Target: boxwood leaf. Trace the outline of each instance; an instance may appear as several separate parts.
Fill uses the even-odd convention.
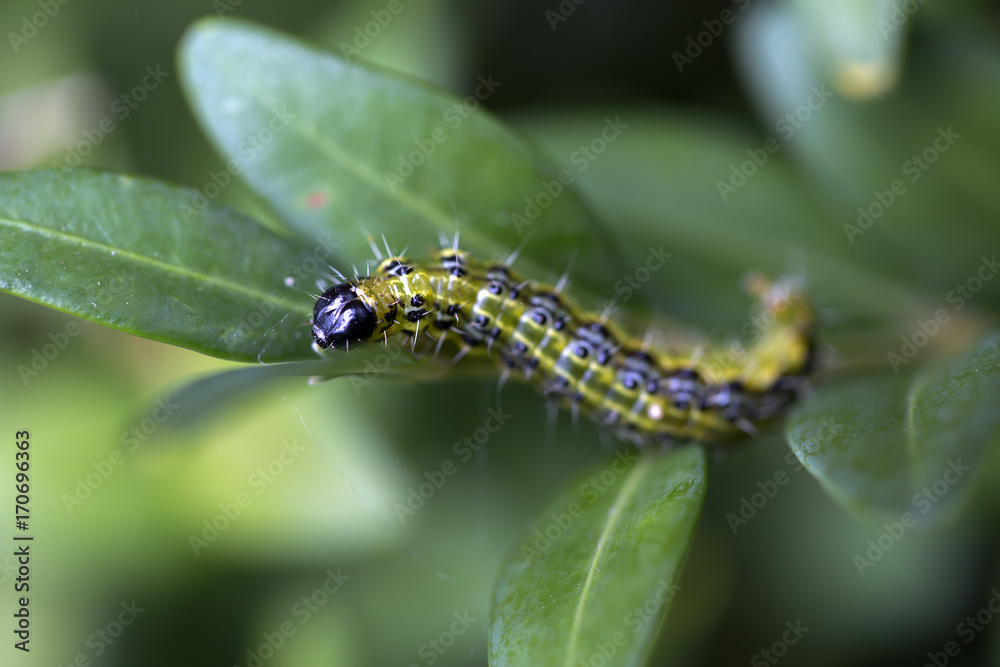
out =
[[[966,498],[978,464],[1000,430],[1000,412],[996,408],[1000,395],[1000,331],[984,337],[976,348],[941,369],[924,371],[913,377],[880,377],[849,380],[821,389],[790,416],[786,434],[798,458],[834,498],[854,513],[872,521],[898,520],[907,512],[913,522],[928,523],[956,512]]]
[[[230,209],[213,205],[194,207],[194,192],[151,180],[82,169],[0,173],[0,290],[119,330],[231,360],[266,361],[315,359],[308,328],[313,300],[304,290],[315,289],[315,276],[334,241],[329,237],[314,245],[283,238]]]
[[[317,382],[350,376],[349,380],[359,392],[380,377],[402,380],[414,378],[415,365],[426,366],[431,364],[427,359],[418,364],[407,350],[395,355],[389,354],[381,345],[371,345],[348,353],[339,352],[321,360],[275,364],[250,365],[210,374],[183,384],[170,394],[171,418],[165,425],[180,428],[195,428],[220,415],[225,408],[233,406],[268,387],[272,383],[294,378],[308,377]]]
[[[641,664],[651,647],[664,612],[676,588],[676,581],[705,497],[705,455],[701,445],[683,446],[663,455],[648,453],[641,457],[623,452],[565,486],[505,562],[494,592],[489,635],[489,653],[491,666],[522,665],[573,667],[598,659],[606,667]]]
[[[357,263],[372,256],[361,229],[378,237],[384,234],[395,251],[407,244],[417,256],[438,243],[438,234],[461,232],[462,245],[488,258],[504,258],[529,235],[522,254],[529,274],[543,267],[558,276],[576,253],[579,281],[604,295],[621,275],[610,270],[615,244],[589,214],[571,185],[577,174],[570,170],[556,171],[521,138],[477,107],[488,97],[503,91],[504,81],[485,73],[475,88],[476,95],[461,99],[401,75],[310,48],[294,39],[244,22],[212,19],[196,23],[185,36],[178,55],[182,81],[195,114],[229,166],[262,195],[284,221],[309,236],[336,230],[346,260]],[[628,140],[611,117],[594,130],[596,139]]]

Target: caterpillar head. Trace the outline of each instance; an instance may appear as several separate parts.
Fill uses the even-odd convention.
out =
[[[362,298],[355,285],[351,283],[341,283],[324,292],[317,301],[314,310],[312,333],[317,346],[321,348],[346,349],[352,344],[362,343],[371,338],[377,328],[378,317],[374,309]]]

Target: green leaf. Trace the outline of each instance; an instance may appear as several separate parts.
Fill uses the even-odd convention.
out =
[[[311,248],[301,242],[282,238],[232,210],[211,205],[199,207],[195,202],[196,192],[145,179],[87,170],[41,171],[0,173],[0,290],[119,330],[228,359],[245,361],[314,360],[308,325],[314,300],[299,288],[314,289],[315,275],[329,249],[321,244]]]
[[[728,183],[734,168],[749,159],[747,151],[760,149],[764,139],[744,130],[730,119],[635,108],[621,118],[629,123],[625,142],[611,146],[579,179],[580,188],[601,214],[615,220],[616,230],[631,242],[629,267],[642,267],[650,247],[662,246],[674,256],[637,291],[637,296],[653,300],[661,309],[688,318],[716,317],[719,312],[735,312],[742,317],[749,300],[737,287],[740,274],[758,269],[772,276],[801,271],[809,277],[810,293],[830,303],[851,303],[850,314],[908,317],[919,312],[913,290],[887,273],[858,265],[858,249],[848,243],[838,222],[832,221],[781,153],[774,155],[737,191],[720,194],[720,183]],[[535,116],[520,125],[553,154],[564,154],[584,141],[600,114],[578,112]],[[889,261],[882,252],[880,267]]]
[[[393,356],[380,345],[371,345],[348,353],[336,353],[322,360],[279,364],[255,365],[214,373],[187,383],[170,395],[171,419],[165,423],[168,427],[195,428],[220,415],[223,410],[262,391],[271,383],[295,377],[309,377],[317,380],[328,380],[354,375],[351,381],[359,392],[378,377],[389,377],[395,379],[411,379],[416,369],[406,368],[407,372],[398,372],[399,367],[416,365],[414,359],[408,351]],[[420,365],[429,365],[427,360]]]
[[[347,60],[359,58],[374,64],[446,86],[467,72],[471,45],[462,40],[454,39],[453,30],[455,17],[450,11],[446,0],[430,0],[407,4],[403,20],[392,19],[375,38],[371,38],[364,30],[373,19],[370,0],[346,0],[330,7],[332,24],[320,33],[322,42]],[[428,49],[428,43],[433,43],[436,48]]]
[[[891,88],[900,76],[906,32],[899,25],[900,16],[910,19],[893,1],[828,3],[821,0],[792,0],[782,6],[770,8],[772,16],[763,15],[755,6],[752,18],[740,27],[747,33],[742,35],[744,43],[772,46],[771,52],[788,61],[793,48],[799,46],[801,58],[795,59],[807,64],[804,74],[813,80],[830,80],[842,94],[863,100],[882,94]],[[781,23],[787,23],[793,34],[779,39]],[[769,64],[775,69],[779,66],[772,60]],[[771,88],[779,88],[780,84],[772,82]],[[768,85],[761,80],[757,87]],[[793,77],[786,75],[783,82]]]
[[[853,380],[823,388],[789,417],[786,434],[797,457],[839,503],[864,518],[877,521],[898,520],[908,512],[916,522],[927,523],[954,514],[968,496],[978,465],[1000,429],[1000,413],[996,408],[1000,393],[1000,332],[985,337],[976,348],[941,370],[921,374],[912,379],[900,377]]]
[[[492,601],[489,654],[491,666],[520,665],[576,667],[588,663],[610,644],[613,655],[603,657],[601,664],[608,666],[640,664],[651,648],[663,614],[675,590],[676,580],[699,516],[705,493],[705,454],[700,445],[683,446],[663,455],[648,453],[639,459],[623,452],[566,486],[503,566]]]
[[[463,100],[396,73],[352,63],[256,25],[228,20],[203,20],[190,29],[180,46],[179,63],[183,85],[194,112],[234,173],[240,173],[290,225],[310,236],[336,230],[346,261],[356,263],[372,256],[361,230],[386,237],[395,251],[407,244],[417,256],[438,243],[438,235],[460,232],[462,245],[487,257],[504,258],[529,235],[521,258],[558,275],[576,253],[581,282],[606,293],[617,278],[608,260],[616,253],[604,230],[588,213],[573,189],[559,182],[559,173],[541,159],[521,138],[482,111],[475,96]],[[510,84],[485,76],[475,89],[483,99]],[[515,214],[525,217],[522,224],[511,216]],[[604,125],[593,128],[598,137]]]
[[[829,3],[818,0],[794,0],[798,7],[751,7],[737,29],[738,62],[765,126],[773,126],[784,156],[794,160],[797,172],[812,181],[815,193],[825,199],[829,229],[836,232],[827,247],[849,253],[847,258],[870,272],[906,277],[911,290],[927,289],[936,294],[941,286],[966,282],[991,255],[983,241],[994,236],[1000,205],[993,176],[1000,168],[996,155],[997,123],[982,121],[996,116],[996,75],[1000,61],[994,46],[974,39],[957,39],[943,31],[912,52],[911,72],[896,84],[900,71],[898,48],[910,25],[900,28],[898,2]],[[985,283],[976,307],[1000,302],[1000,281]],[[877,101],[859,102],[857,98],[887,91],[889,86],[897,88]],[[822,61],[828,61],[830,84],[815,68]],[[948,219],[951,234],[940,234],[940,220]],[[800,114],[806,120],[789,125],[787,120]],[[923,259],[930,253],[938,259],[932,263]],[[820,25],[825,36],[814,33]],[[858,59],[867,50],[871,57]]]

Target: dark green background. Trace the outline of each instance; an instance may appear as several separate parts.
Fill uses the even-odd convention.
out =
[[[71,514],[60,499],[112,454],[153,405],[186,379],[235,365],[88,324],[27,386],[17,371],[72,319],[15,297],[2,296],[0,336],[7,371],[0,376],[4,429],[32,431],[36,544],[33,653],[28,659],[0,646],[19,665],[67,664],[83,652],[97,664],[237,664],[338,566],[352,578],[268,665],[427,665],[419,650],[466,610],[478,620],[435,664],[486,664],[486,603],[503,556],[563,482],[610,450],[589,422],[574,428],[564,414],[554,436],[546,434],[543,403],[528,389],[508,385],[502,399],[512,419],[409,520],[400,525],[392,506],[453,455],[452,445],[481,426],[495,398],[492,379],[418,384],[375,383],[358,394],[347,380],[311,387],[296,379],[273,384],[197,431],[174,431],[169,419]],[[675,257],[629,305],[629,324],[639,333],[651,321],[690,321],[720,339],[747,319],[737,279],[748,270],[805,271],[818,304],[830,375],[869,370],[892,377],[886,356],[946,302],[946,294],[1000,248],[1000,125],[1000,54],[995,6],[987,2],[926,3],[898,34],[900,53],[885,60],[900,82],[882,97],[832,100],[729,200],[722,202],[715,184],[771,135],[788,105],[772,85],[804,62],[791,50],[771,69],[753,65],[738,43],[762,43],[741,18],[680,73],[671,58],[729,3],[584,3],[552,32],[544,14],[558,2],[443,3],[413,0],[363,54],[465,96],[489,73],[504,83],[485,105],[536,143],[558,166],[610,116],[622,115],[632,126],[579,180],[584,199],[611,227],[625,251],[622,274],[644,260],[649,244],[663,244]],[[953,664],[992,664],[1000,651],[993,626],[966,645],[955,627],[987,604],[997,583],[995,456],[988,457],[968,512],[947,527],[908,534],[860,577],[853,561],[883,529],[852,519],[806,471],[786,462],[788,448],[776,431],[757,442],[711,454],[706,508],[654,664],[747,664],[799,618],[810,630],[780,664],[920,664],[955,639],[963,650]],[[181,94],[174,49],[191,21],[216,12],[211,2],[107,2],[71,0],[19,52],[0,42],[0,159],[5,170],[49,166],[109,114],[111,102],[157,64],[172,74],[101,141],[85,163],[201,188],[221,165]],[[334,50],[386,3],[244,2],[231,12]],[[950,125],[964,136],[871,230],[850,244],[841,228],[901,173],[901,165]],[[195,558],[187,538],[249,486],[248,478],[293,439],[306,449],[207,550]],[[997,319],[999,280],[986,287],[905,370],[966,348]],[[803,14],[800,33],[815,49],[805,70],[828,82],[839,55],[818,37],[829,23],[804,1],[774,4]],[[734,535],[726,519],[779,470],[791,481]],[[100,657],[86,641],[132,599],[146,609]],[[218,199],[268,223],[277,218],[238,184]],[[0,6],[1,34],[18,30],[39,5],[18,0]],[[218,239],[219,252],[240,253],[239,239]],[[579,294],[596,304],[614,292]],[[11,579],[0,573],[5,610]]]

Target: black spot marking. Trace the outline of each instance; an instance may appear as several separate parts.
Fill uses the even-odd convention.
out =
[[[541,308],[537,308],[532,310],[530,314],[531,319],[540,326],[544,326],[548,323],[550,315],[545,309]]]
[[[389,310],[383,319],[385,326],[377,333],[382,334],[395,324],[396,317],[398,313],[398,307],[395,303],[390,306]]]
[[[584,325],[585,328],[598,334],[605,339],[609,339],[613,337],[609,329],[605,326],[598,322],[591,322]]]
[[[407,319],[411,322],[417,322],[424,317],[428,313],[423,309],[415,309],[407,313]]]
[[[452,304],[447,307],[446,311],[445,311],[447,315],[454,316],[460,312],[460,308],[457,304]]]
[[[398,259],[392,259],[382,267],[383,272],[389,275],[398,276],[408,275],[414,271],[413,267],[403,263]]]
[[[493,282],[487,288],[489,293],[495,295],[502,295],[504,291],[505,287],[501,283],[497,282]]]
[[[552,310],[556,310],[562,308],[562,304],[559,298],[559,296],[551,292],[540,292],[531,298],[531,304],[542,306]]]
[[[641,362],[648,364],[655,364],[655,361],[651,355],[646,352],[639,350],[635,350],[628,353],[628,359]]]
[[[434,326],[439,329],[445,330],[449,329],[452,323],[450,321],[438,319],[434,321]]]
[[[478,328],[485,329],[490,323],[490,319],[487,315],[480,314],[475,317],[474,321],[474,325]]]
[[[568,379],[561,375],[557,375],[543,387],[543,393],[548,396],[564,396],[569,385]]]
[[[468,274],[464,269],[458,266],[450,268],[449,273],[450,275],[456,277],[464,277]]]
[[[775,392],[784,392],[797,390],[805,384],[806,378],[796,375],[792,375],[790,376],[782,376],[776,379],[769,389],[768,391]]]
[[[411,297],[410,302],[411,306],[418,307],[424,304],[423,296],[416,294]]]

